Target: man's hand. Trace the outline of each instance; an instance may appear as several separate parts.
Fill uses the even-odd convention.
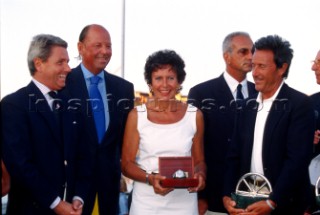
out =
[[[245,210],[241,209],[235,208],[236,204],[236,202],[232,200],[229,196],[224,196],[223,198],[223,202],[224,206],[229,213],[231,215],[241,214],[245,212]]]
[[[73,207],[73,205],[65,201],[60,201],[58,205],[53,209],[56,214],[59,215],[81,215],[82,211],[82,209],[75,210]]]
[[[250,205],[245,209],[245,213],[242,214],[245,215],[252,215],[250,214],[259,215],[269,215],[272,211],[272,210],[268,204],[267,205],[266,201],[262,200],[254,203]],[[272,203],[273,207],[275,204],[273,201]],[[270,200],[269,200],[270,202],[272,201]]]
[[[82,214],[83,203],[78,199],[74,199],[72,203],[72,206],[75,211],[79,212],[79,214]]]

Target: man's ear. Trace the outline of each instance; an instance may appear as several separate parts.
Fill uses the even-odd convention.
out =
[[[281,77],[283,77],[283,75],[286,71],[288,67],[288,64],[287,63],[283,63],[282,67],[280,68],[278,68],[279,74],[280,72]]]
[[[223,53],[223,57],[226,63],[226,64],[230,64],[230,56],[228,52],[224,52],[226,53]]]
[[[36,71],[40,71],[41,70],[41,66],[43,61],[39,58],[34,58],[33,60],[36,70]]]
[[[82,42],[78,42],[77,46],[79,54],[80,56],[83,50],[84,46],[84,44]]]

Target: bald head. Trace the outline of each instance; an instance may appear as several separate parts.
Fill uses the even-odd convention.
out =
[[[105,69],[111,58],[112,54],[112,49],[111,38],[109,33],[103,26],[95,24],[87,25],[81,32],[79,37],[78,48],[79,54],[82,60],[83,65],[92,73],[96,75]]]

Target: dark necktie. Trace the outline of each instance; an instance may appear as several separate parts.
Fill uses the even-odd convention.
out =
[[[58,125],[59,127],[60,125],[61,118],[60,114],[62,109],[62,102],[58,95],[55,91],[50,91],[49,94],[53,100],[52,105],[52,110],[54,114],[56,121]]]
[[[101,78],[98,76],[92,76],[90,79],[89,94],[91,103],[92,111],[95,123],[98,139],[100,144],[103,138],[105,131],[105,115],[103,101],[100,92],[98,88],[98,84]]]
[[[61,113],[63,109],[63,105],[62,101],[57,92],[53,91],[50,91],[49,94],[53,100],[52,105],[52,110],[54,114],[58,126],[58,130],[60,138],[60,139],[62,146],[64,142],[63,137],[63,133],[62,126],[61,121],[62,123]],[[63,198],[64,202],[66,198],[67,182],[65,182],[65,186],[64,191]]]
[[[237,88],[236,99],[237,100],[243,100],[244,98],[243,94],[242,93],[242,84],[238,84]]]

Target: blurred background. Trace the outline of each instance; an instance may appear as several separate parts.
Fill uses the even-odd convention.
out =
[[[320,48],[319,16],[320,0],[294,0],[290,1],[268,0],[138,0],[53,0],[0,0],[0,79],[1,89],[0,98],[28,84],[31,78],[27,66],[27,52],[30,41],[34,35],[42,33],[53,34],[62,38],[69,43],[68,49],[71,68],[76,66],[81,62],[75,58],[78,56],[77,45],[80,32],[84,26],[94,23],[101,24],[109,30],[113,44],[113,56],[106,70],[130,81],[134,84],[137,96],[148,96],[148,89],[143,77],[143,71],[146,58],[152,53],[161,49],[173,49],[185,60],[187,76],[181,93],[182,98],[187,95],[190,88],[203,81],[219,76],[224,71],[224,62],[222,56],[222,41],[227,34],[234,31],[247,31],[254,41],[269,34],[277,34],[290,42],[294,51],[294,56],[289,76],[286,82],[291,86],[307,94],[311,94],[320,91],[320,87],[316,84],[314,73],[311,69],[311,63]],[[6,205],[6,197],[1,201]],[[252,80],[251,73],[248,78]]]
[[[316,84],[313,72],[311,70],[311,63],[320,47],[319,15],[320,1],[314,0],[293,0],[289,2],[273,0],[218,0],[214,1],[210,0],[93,0],[89,1],[83,0],[74,1],[70,0],[57,0],[53,1],[45,0],[1,0],[0,52],[1,98],[6,95],[29,83],[30,79],[26,57],[29,44],[32,37],[40,33],[47,33],[59,36],[69,43],[70,66],[75,67],[81,62],[75,58],[78,56],[77,43],[80,32],[85,25],[95,23],[105,26],[111,34],[113,45],[113,56],[106,69],[111,73],[121,76],[134,83],[136,92],[149,92],[143,77],[143,69],[146,58],[152,53],[161,49],[174,49],[185,60],[187,76],[183,86],[182,94],[186,95],[193,85],[220,75],[224,69],[221,45],[225,35],[233,31],[247,31],[254,41],[269,34],[277,34],[290,41],[295,52],[290,73],[287,82],[293,87],[307,94],[312,94],[320,89]]]

